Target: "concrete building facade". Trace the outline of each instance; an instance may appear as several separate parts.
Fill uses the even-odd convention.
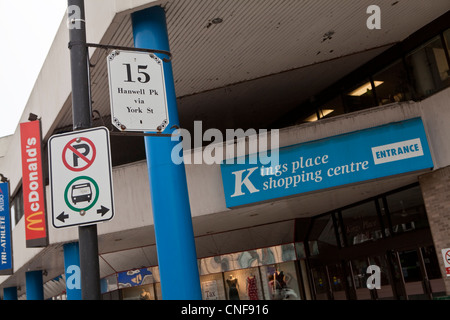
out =
[[[303,300],[340,299],[430,299],[450,295],[450,286],[443,250],[450,248],[448,213],[450,199],[447,195],[450,160],[449,127],[446,120],[450,118],[450,4],[446,1],[377,1],[382,24],[377,29],[376,11],[368,10],[373,1],[292,1],[172,0],[150,1],[86,0],[87,43],[133,48],[132,13],[156,6],[164,7],[166,14],[180,124],[193,139],[184,141],[184,159],[203,299],[299,299]],[[112,125],[106,59],[111,49],[89,47],[93,127],[107,127],[110,134],[115,215],[113,220],[98,224],[99,265],[103,299],[139,299],[144,289],[148,299],[162,299],[144,139],[142,135],[122,132]],[[66,278],[64,274],[64,245],[78,241],[77,228],[56,229],[52,226],[48,160],[48,140],[54,135],[71,132],[73,124],[67,23],[64,17],[20,121],[26,123],[30,113],[37,115],[41,124],[44,174],[47,206],[48,246],[28,248],[25,235],[27,222],[23,215],[23,185],[20,128],[12,135],[1,139],[0,173],[9,180],[13,257],[13,273],[0,277],[2,297],[13,287],[18,299],[27,299],[26,273],[41,270],[43,299],[66,299]],[[205,134],[209,128],[226,135],[227,129],[248,129],[245,143],[247,156],[254,136],[262,141],[278,134],[279,165],[205,163],[205,153],[238,144],[238,137],[214,141]],[[380,267],[380,288],[368,289],[368,266]],[[377,154],[377,150],[394,150],[403,154]],[[272,130],[264,136],[263,129]]]

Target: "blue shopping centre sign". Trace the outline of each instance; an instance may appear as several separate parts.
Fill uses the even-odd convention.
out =
[[[12,274],[12,249],[11,236],[10,213],[9,194],[9,190],[8,183],[0,183],[0,275],[5,275]]]
[[[423,124],[420,117],[408,120],[301,144],[280,148],[278,163],[265,164],[264,158],[250,157],[258,161],[249,161],[249,156],[241,165],[237,159],[230,164],[226,163],[220,164],[227,208],[320,190],[426,169],[431,169],[433,164]]]

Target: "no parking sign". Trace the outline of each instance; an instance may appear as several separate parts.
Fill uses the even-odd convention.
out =
[[[443,257],[445,269],[446,269],[446,276],[449,277],[450,277],[450,248],[445,248],[447,249],[442,249],[441,252]]]
[[[94,224],[112,219],[114,215],[113,193],[109,133],[108,129],[103,127],[76,131],[52,136],[49,140],[49,163],[52,218],[54,228],[61,228],[80,225]]]

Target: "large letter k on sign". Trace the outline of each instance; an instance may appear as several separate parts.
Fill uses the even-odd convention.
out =
[[[251,193],[259,192],[251,182],[248,177],[259,167],[256,167],[245,170],[242,170],[234,172],[231,173],[236,176],[235,177],[235,191],[233,195],[230,196],[233,197],[244,195],[245,193],[242,192],[242,185],[245,185],[250,192]],[[248,171],[248,174],[244,177],[246,178],[242,179],[242,176],[245,171]]]

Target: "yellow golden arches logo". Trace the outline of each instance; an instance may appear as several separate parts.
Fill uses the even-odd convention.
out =
[[[34,231],[43,231],[44,229],[43,225],[42,227],[43,219],[33,219],[34,217],[38,215],[42,215],[43,213],[42,211],[31,214],[26,219],[28,223],[26,227],[27,227],[27,229]],[[32,227],[37,224],[39,224],[42,226],[38,227]]]

